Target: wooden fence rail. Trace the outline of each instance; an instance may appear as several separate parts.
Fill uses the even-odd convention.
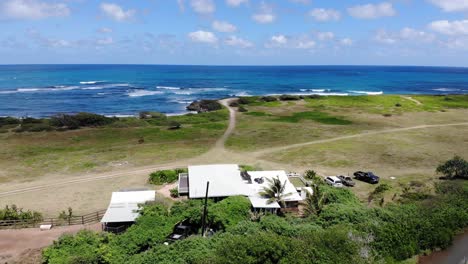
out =
[[[9,229],[37,227],[41,225],[63,226],[72,225],[80,225],[93,223],[100,222],[100,221],[104,215],[106,210],[101,210],[89,214],[78,216],[74,216],[63,218],[45,218],[38,220],[31,219],[21,220],[0,220],[0,229]]]

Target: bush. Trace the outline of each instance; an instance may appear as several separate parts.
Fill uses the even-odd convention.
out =
[[[460,178],[461,179],[468,179],[468,162],[462,158],[458,156],[455,156],[455,157],[442,164],[439,165],[436,170],[437,173],[441,173],[443,174],[445,178],[450,179]]]
[[[9,125],[17,125],[21,123],[21,120],[17,118],[11,117],[0,117],[0,126]]]
[[[162,170],[151,173],[149,177],[149,181],[151,184],[160,185],[167,183],[171,183],[177,181],[178,179],[178,174],[181,173],[188,171],[185,169],[176,169],[174,170]]]
[[[171,131],[172,130],[180,129],[182,125],[180,124],[182,123],[172,120],[168,122],[168,127]]]
[[[19,127],[14,130],[16,132],[33,132],[50,131],[54,130],[54,128],[47,124],[43,123],[29,123],[27,124],[23,124]]]
[[[4,209],[0,209],[0,220],[26,220],[41,221],[42,219],[42,214],[38,212],[29,210],[25,211],[24,212],[22,208],[19,208],[15,205],[14,204],[10,206],[6,205]]]
[[[245,107],[241,105],[240,107],[239,105],[238,111],[241,112],[248,112],[247,108],[245,108]]]
[[[91,113],[82,112],[75,115],[61,114],[52,117],[50,121],[51,125],[57,127],[65,127],[69,129],[77,129],[80,127],[95,127],[107,125],[112,123],[118,119],[114,118],[110,118],[105,116]]]
[[[175,198],[179,197],[178,188],[176,187],[177,188],[170,189],[170,195],[171,197]]]
[[[258,98],[259,97],[240,97],[237,102],[240,104],[248,105],[249,104],[256,103]]]
[[[215,100],[202,100],[200,101],[196,101],[192,102],[189,106],[185,107],[188,109],[186,110],[201,112],[209,112],[219,110],[220,110],[224,107],[217,101]]]
[[[300,96],[292,95],[281,95],[279,98],[279,100],[284,101],[296,101],[301,99]]]
[[[276,97],[272,96],[264,96],[260,98],[261,101],[266,102],[273,102],[278,100]]]

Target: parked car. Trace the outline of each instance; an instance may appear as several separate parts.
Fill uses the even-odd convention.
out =
[[[354,173],[355,180],[356,179],[373,184],[377,184],[379,181],[379,177],[374,174],[371,172],[366,172],[358,171]]]
[[[326,180],[326,183],[334,187],[343,187],[343,184],[339,178],[335,176],[328,176],[330,177],[326,177],[325,182]]]
[[[339,177],[338,175],[338,177],[344,185],[349,187],[353,187],[355,186],[355,182],[353,181],[351,177],[347,176],[340,175]]]
[[[166,240],[167,243],[171,243],[176,241],[184,239],[193,234],[193,230],[191,226],[190,225],[186,225],[182,223],[180,223],[176,225],[173,230],[173,233],[168,236]]]

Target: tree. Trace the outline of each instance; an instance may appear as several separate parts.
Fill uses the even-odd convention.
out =
[[[305,216],[316,215],[320,215],[324,206],[327,202],[327,195],[320,189],[318,185],[314,184],[312,187],[313,189],[313,193],[307,192],[306,199],[301,202],[303,206],[303,211]]]
[[[437,173],[441,173],[443,174],[445,178],[450,179],[460,178],[461,179],[468,179],[468,162],[459,156],[455,156],[455,157],[438,166],[436,170]]]
[[[284,193],[286,185],[286,180],[282,183],[278,176],[275,178],[271,179],[267,178],[268,183],[269,181],[269,185],[268,187],[264,187],[262,192],[261,190],[260,195],[267,198],[268,198],[268,203],[278,202],[282,207],[285,207],[285,204],[284,199],[288,196],[292,194],[288,193]]]

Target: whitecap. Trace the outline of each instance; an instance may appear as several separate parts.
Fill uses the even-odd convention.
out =
[[[163,94],[163,92],[159,91],[141,90],[135,90],[127,93],[128,96],[131,97],[137,97],[148,96],[160,94]]]
[[[78,83],[85,85],[89,85],[96,84],[104,82],[105,81],[81,81]]]
[[[382,95],[383,93],[383,91],[374,92],[372,91],[350,91],[348,92],[359,94],[374,95]]]
[[[445,92],[455,91],[459,91],[459,89],[451,88],[436,88],[431,90]]]
[[[174,92],[174,94],[183,95],[190,95],[194,93],[187,91],[181,91],[179,92]]]
[[[18,87],[17,92],[33,92],[38,91],[41,89],[37,88],[19,88]],[[48,89],[44,89],[42,90],[46,90]]]
[[[156,86],[157,89],[173,90],[179,90],[182,88],[178,87],[164,86]]]
[[[324,92],[327,90],[323,89],[312,89],[309,91],[316,92]],[[330,91],[328,88],[327,91]]]

